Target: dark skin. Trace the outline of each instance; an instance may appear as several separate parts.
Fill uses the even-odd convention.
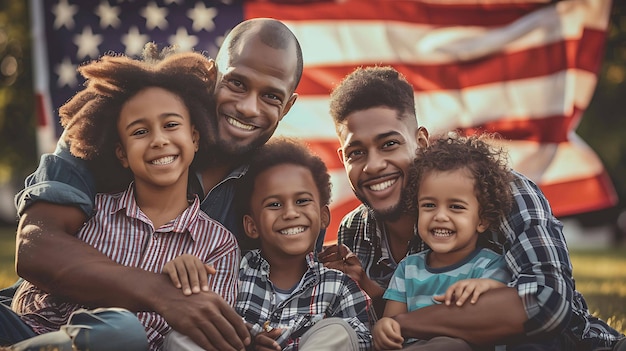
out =
[[[64,206],[43,202],[37,202],[28,208],[21,218],[17,235],[17,268],[18,274],[49,292],[88,306],[109,307],[123,307],[135,312],[142,311],[154,311],[164,317],[173,329],[182,330],[199,345],[208,350],[242,350],[250,341],[248,330],[240,317],[220,295],[210,291],[204,291],[187,297],[170,282],[167,275],[149,272],[136,268],[119,265],[97,250],[68,233],[76,233],[87,218],[82,211],[74,207]],[[90,284],[81,284],[87,280]],[[46,264],[54,261],[54,265]]]
[[[372,208],[385,208],[385,199],[379,199],[371,194],[360,182],[381,175],[397,173],[407,174],[409,165],[417,148],[428,147],[428,131],[423,127],[418,127],[414,115],[409,118],[398,118],[399,112],[387,107],[378,106],[351,112],[339,126],[338,132],[344,164],[353,188],[369,201]],[[400,325],[402,336],[427,339],[440,335],[445,335],[460,338],[474,344],[490,344],[503,339],[523,335],[527,315],[515,288],[501,288],[484,294],[476,304],[465,303],[462,307],[439,304],[393,317]],[[342,270],[353,278],[372,298],[378,317],[383,315],[385,302],[382,298],[385,290],[367,276],[358,258],[344,245],[332,245],[317,256],[328,267]],[[396,220],[381,223],[385,228],[392,255],[397,263],[404,257],[413,234],[416,221],[415,215],[407,213]],[[390,148],[386,142],[386,135],[395,135],[388,141],[395,141]],[[359,157],[352,159],[355,149]],[[396,191],[396,195],[399,199],[401,191]]]
[[[446,335],[463,339],[474,344],[493,344],[503,339],[518,335],[522,335],[524,331],[523,325],[527,320],[526,312],[516,290],[512,288],[502,288],[488,291],[474,304],[466,303],[461,306],[440,304],[427,307],[393,317],[400,325],[403,337],[412,337],[422,339],[428,339],[435,336]],[[372,298],[377,308],[376,312],[384,310],[385,301],[382,297],[384,289],[367,277],[357,257],[344,245],[332,245],[319,254],[320,260],[324,262],[327,267],[342,270],[360,283],[365,291],[378,291],[379,294]],[[505,308],[508,313],[500,313]]]
[[[332,245],[324,249],[318,256],[320,262],[324,263],[326,267],[340,270],[347,274],[356,281],[368,294],[372,300],[372,303],[378,316],[382,316],[384,311],[385,303],[383,296],[385,289],[380,286],[368,277],[363,269],[359,260],[350,250],[346,245]],[[408,248],[407,243],[413,238],[413,224],[417,220],[410,216],[404,216],[397,221],[386,223],[386,230],[389,235],[389,242],[392,254],[396,262],[400,262],[405,256]],[[410,230],[405,230],[405,228],[410,228]]]
[[[187,296],[172,284],[167,275],[147,272],[137,268],[123,266],[111,261],[107,256],[74,237],[88,217],[76,207],[37,202],[28,207],[22,215],[17,232],[16,268],[19,275],[42,289],[85,305],[95,307],[123,307],[133,311],[153,311],[161,315],[173,329],[183,332],[205,350],[241,350],[252,341],[249,332],[241,317],[215,292],[205,291]],[[241,149],[245,151],[241,144],[254,144],[268,138],[295,101],[296,45],[293,41],[284,48],[278,49],[262,44],[256,30],[249,29],[239,42],[236,51],[221,56],[223,65],[216,84],[216,114],[220,119],[220,138],[226,139],[225,144],[232,144],[231,139],[237,140]],[[224,157],[220,164],[215,164],[203,171],[203,189],[210,190],[228,174],[242,154],[235,154],[230,157]],[[247,133],[250,138],[242,138],[236,127],[227,122],[229,117],[237,116],[241,124],[252,123],[256,133]],[[268,19],[254,19],[253,29],[273,21]],[[241,50],[250,44],[256,50]],[[257,56],[265,60],[252,60]]]
[[[527,318],[525,310],[515,288],[500,288],[485,292],[476,303],[466,303],[459,307],[455,305],[447,306],[443,304],[426,307],[415,311],[397,315],[393,317],[400,325],[402,334],[405,338],[410,337],[425,339],[440,335],[447,335],[463,339],[472,344],[495,344],[503,339],[518,335],[522,335],[524,331],[523,325]],[[502,313],[504,305],[507,313]]]

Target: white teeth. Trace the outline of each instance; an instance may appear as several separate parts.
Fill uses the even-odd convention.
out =
[[[293,235],[301,233],[305,231],[306,229],[305,227],[301,226],[297,227],[294,227],[281,230],[280,233],[284,235]]]
[[[395,178],[394,180],[390,180],[380,183],[369,186],[369,189],[373,191],[381,191],[386,189],[392,185],[396,182]]]
[[[450,236],[454,233],[450,230],[440,229],[433,229],[432,232],[434,236],[437,236],[444,237]]]
[[[254,129],[255,127],[251,125],[244,124],[233,118],[228,118],[228,122],[232,125],[238,128],[250,131]]]
[[[173,156],[168,156],[164,157],[151,161],[151,164],[158,165],[164,165],[172,163],[175,159],[177,157]]]

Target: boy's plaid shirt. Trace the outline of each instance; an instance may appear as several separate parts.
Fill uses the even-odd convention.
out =
[[[353,327],[359,339],[359,350],[370,350],[373,345],[370,328],[376,321],[369,296],[347,275],[340,271],[326,268],[320,263],[315,261],[313,252],[306,257],[308,268],[297,288],[282,302],[276,304],[274,287],[269,279],[270,269],[269,263],[262,257],[259,250],[251,250],[243,257],[240,268],[240,286],[235,309],[248,323],[263,325],[267,320],[272,328],[283,328],[288,335],[281,336],[283,350],[297,351],[300,337],[317,321],[323,318],[335,317],[342,318]]]

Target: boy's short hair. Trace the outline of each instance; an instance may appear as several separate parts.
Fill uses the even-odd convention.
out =
[[[255,180],[259,174],[272,167],[285,164],[291,164],[306,167],[311,173],[320,196],[320,205],[322,206],[330,204],[331,194],[331,183],[329,174],[326,165],[320,157],[312,153],[308,147],[303,143],[293,138],[279,137],[274,137],[256,151],[250,162],[249,168],[245,176],[245,180],[239,190],[238,200],[242,213],[249,214],[250,210],[250,199],[254,190],[254,184]]]
[[[512,210],[513,198],[510,183],[513,178],[508,162],[508,153],[502,148],[493,144],[498,135],[485,133],[464,137],[454,131],[433,140],[428,147],[418,149],[416,159],[410,167],[407,191],[407,198],[411,207],[415,209],[419,184],[426,173],[433,171],[450,171],[464,168],[468,169],[475,182],[474,189],[480,208],[479,216],[490,223],[489,229],[493,231],[497,230],[503,218]]]
[[[143,60],[134,59],[123,55],[107,55],[83,65],[77,69],[86,80],[85,87],[59,109],[60,120],[65,130],[64,137],[70,144],[70,152],[77,157],[88,160],[91,167],[100,191],[114,191],[121,190],[128,185],[132,177],[129,171],[121,166],[115,155],[115,148],[120,139],[117,130],[117,122],[123,104],[141,90],[150,87],[160,87],[178,96],[189,111],[192,123],[200,135],[200,145],[194,165],[197,169],[203,167],[210,158],[209,145],[213,144],[209,134],[209,118],[215,118],[214,90],[216,71],[213,61],[199,53],[176,53],[171,47],[159,51],[154,43],[149,43],[145,46]]]
[[[402,118],[412,118],[417,124],[413,88],[403,75],[390,66],[374,66],[365,68],[359,67],[345,77],[337,87],[330,94],[330,112],[336,126],[344,122],[347,116],[353,112],[382,106],[397,110]]]

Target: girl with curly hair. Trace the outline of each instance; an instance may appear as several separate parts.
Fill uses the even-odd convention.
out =
[[[78,232],[77,237],[120,264],[161,275],[166,263],[181,255],[193,255],[205,264],[204,285],[232,305],[236,299],[237,272],[240,256],[236,239],[226,228],[201,210],[199,196],[187,190],[191,164],[209,159],[207,144],[208,122],[213,109],[213,95],[216,73],[213,61],[199,53],[176,53],[167,50],[159,52],[154,44],[148,44],[144,52],[144,60],[137,60],[121,55],[109,55],[80,67],[79,71],[86,79],[85,88],[60,108],[61,122],[66,130],[64,137],[70,142],[72,155],[90,161],[90,167],[100,179],[115,185],[109,188],[118,192],[97,193],[95,203],[95,214]],[[16,292],[12,308],[35,334],[44,334],[61,330],[75,312],[87,307],[26,281]],[[150,350],[160,350],[165,336],[172,330],[164,318],[155,312],[137,312]],[[111,350],[132,350],[131,346],[117,343],[128,330],[103,330],[109,337],[91,335],[96,329],[87,328],[81,332],[89,335],[85,340],[105,340]],[[95,348],[88,345],[73,345],[77,349],[107,349],[102,344]]]

